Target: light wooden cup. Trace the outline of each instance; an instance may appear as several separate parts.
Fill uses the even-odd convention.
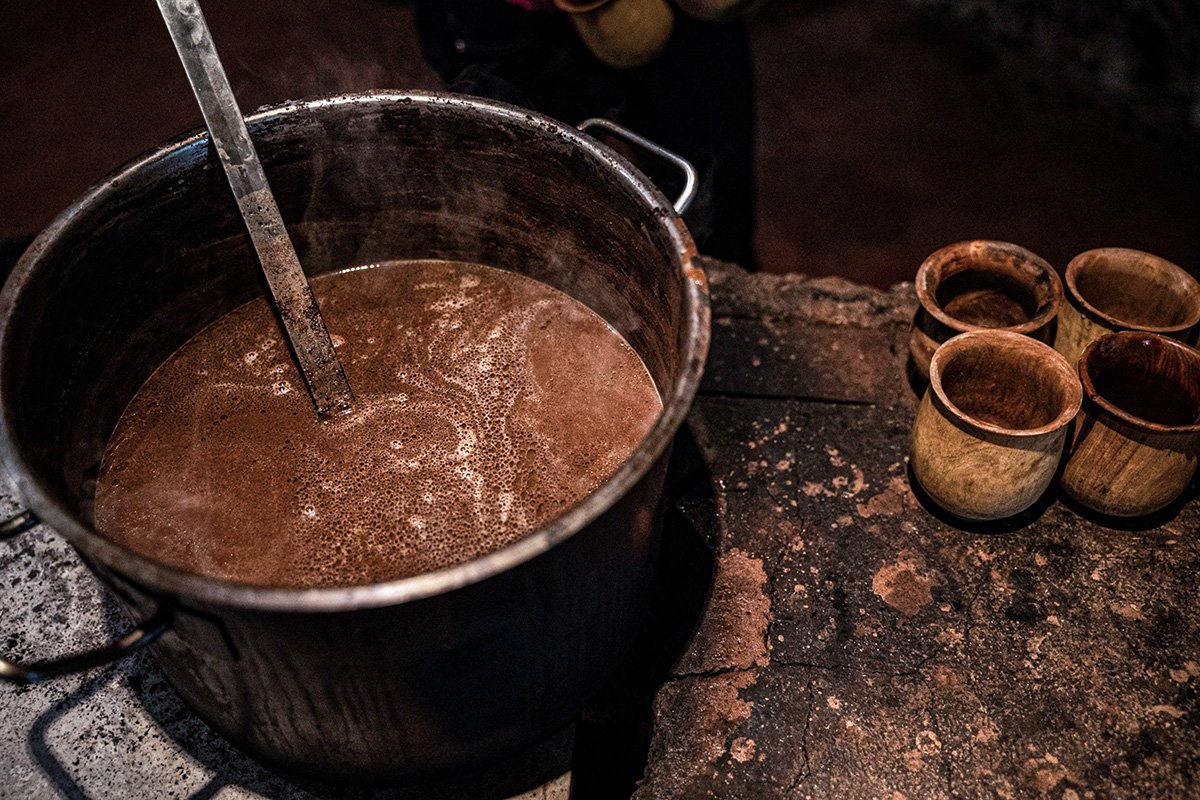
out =
[[[575,30],[591,53],[598,59],[609,66],[620,68],[631,68],[645,65],[658,55],[667,44],[674,27],[674,12],[666,0],[555,0],[555,5],[561,10],[568,12]]]
[[[911,440],[911,465],[914,476],[929,497],[950,514],[968,520],[996,520],[1010,517],[1032,506],[1050,485],[1061,459],[1069,423],[1075,418],[1083,398],[1080,383],[1074,369],[1048,345],[1012,331],[978,331],[961,334],[944,343],[931,358],[930,384],[918,408]]]
[[[1085,400],[1060,483],[1064,492],[1086,507],[1110,516],[1135,517],[1151,514],[1167,506],[1181,494],[1196,471],[1200,447],[1200,352],[1171,338],[1152,333],[1120,332],[1096,340],[1085,349],[1078,364]]]
[[[997,329],[1024,334],[1048,343],[1053,335],[1052,326],[1062,300],[1062,283],[1054,269],[1044,259],[1017,245],[1000,241],[977,240],[952,244],[933,253],[920,265],[914,282],[920,305],[910,332],[909,347],[913,369],[924,379],[928,381],[930,360],[938,347],[952,337],[964,332]]]
[[[1123,248],[1101,248],[1078,254],[1068,265],[1065,275],[1067,299],[1060,311],[1055,347],[1074,365],[1091,341],[1116,331],[1133,330],[1159,333],[1192,343],[1200,317],[1200,282],[1172,262],[1144,252]]]

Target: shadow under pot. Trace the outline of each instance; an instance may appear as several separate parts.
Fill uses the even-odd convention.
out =
[[[1152,254],[1126,248],[1101,248],[1080,253],[1068,265],[1065,275],[1067,298],[1060,313],[1055,348],[1074,365],[1088,344],[1109,333],[1131,330],[1159,333],[1191,343],[1195,341],[1196,326],[1200,321],[1200,283],[1177,265]]]
[[[919,267],[915,282],[919,306],[911,329],[909,345],[912,367],[921,378],[928,380],[931,359],[935,351],[950,338],[965,332],[996,329],[1022,334],[1047,343],[1052,342],[1052,325],[1062,300],[1062,284],[1056,272],[1043,258],[1017,245],[998,241],[976,240],[949,245],[930,255]]]
[[[1069,425],[1080,408],[1082,393],[1078,379],[1066,361],[1048,345],[1006,330],[962,333],[938,349],[931,361],[929,386],[919,406],[912,434],[911,467],[918,482],[932,500],[957,518],[980,521],[1004,519],[1028,509],[1045,492],[1057,471]]]
[[[1061,482],[1062,489],[1083,506],[1103,514],[1121,517],[1138,517],[1158,512],[1180,496],[1195,472],[1200,451],[1200,352],[1173,339],[1153,333],[1121,332],[1098,339],[1085,349],[1078,364],[1085,399]]]

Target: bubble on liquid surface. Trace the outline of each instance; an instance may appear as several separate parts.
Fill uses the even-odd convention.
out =
[[[108,446],[97,486],[96,524],[105,535],[161,561],[191,571],[251,584],[286,586],[352,585],[402,577],[456,564],[507,545],[571,507],[606,480],[648,432],[662,408],[653,382],[633,350],[594,312],[551,287],[512,273],[475,265],[446,262],[398,262],[314,278],[312,283],[358,401],[353,415],[320,423],[285,348],[265,345],[278,334],[272,311],[261,299],[237,309],[188,342],[150,377],[124,414]],[[195,378],[201,364],[212,374]]]

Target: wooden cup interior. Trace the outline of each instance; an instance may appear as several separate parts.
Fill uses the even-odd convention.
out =
[[[1171,330],[1189,327],[1200,321],[1200,284],[1183,270],[1165,259],[1135,250],[1116,248],[1105,248],[1084,253],[1074,259],[1068,267],[1067,283],[1078,298],[1116,326],[1142,329]]]
[[[1022,328],[1041,325],[1056,306],[1055,282],[1052,269],[1037,256],[1014,245],[996,242],[969,242],[944,248],[925,262],[925,286],[936,306],[947,316],[969,327],[986,328]]]
[[[1054,361],[1054,353],[1046,346],[1023,337],[1024,343],[1007,338],[978,337],[944,355],[939,364],[940,388],[946,399],[970,421],[1014,432],[1028,432],[1053,427],[1078,399],[1078,388],[1073,392],[1061,365]]]
[[[1185,345],[1155,334],[1126,332],[1102,338],[1090,347],[1081,361],[1080,370],[1089,395],[1147,427],[1176,429],[1200,425],[1200,354]]]

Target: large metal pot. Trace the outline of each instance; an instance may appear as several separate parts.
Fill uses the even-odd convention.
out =
[[[657,548],[656,520],[667,451],[696,391],[708,342],[708,294],[692,241],[671,204],[616,153],[569,127],[513,107],[465,97],[417,93],[351,95],[288,104],[251,116],[248,124],[307,273],[314,274],[384,259],[436,257],[480,262],[530,275],[585,301],[624,335],[645,362],[663,394],[664,412],[644,442],[611,479],[562,517],[502,550],[446,570],[381,584],[310,590],[267,589],[231,584],[173,570],[109,542],[92,528],[94,483],[104,446],[124,407],[151,371],[197,330],[263,291],[251,247],[206,136],[195,132],[124,167],[59,216],[22,257],[0,296],[0,449],[31,514],[9,524],[10,532],[39,518],[62,534],[143,624],[122,641],[72,663],[0,666],[2,676],[27,681],[97,662],[156,638],[150,648],[173,686],[199,717],[250,753],[294,772],[348,780],[410,780],[483,764],[530,744],[568,722],[612,669],[638,625]]]

